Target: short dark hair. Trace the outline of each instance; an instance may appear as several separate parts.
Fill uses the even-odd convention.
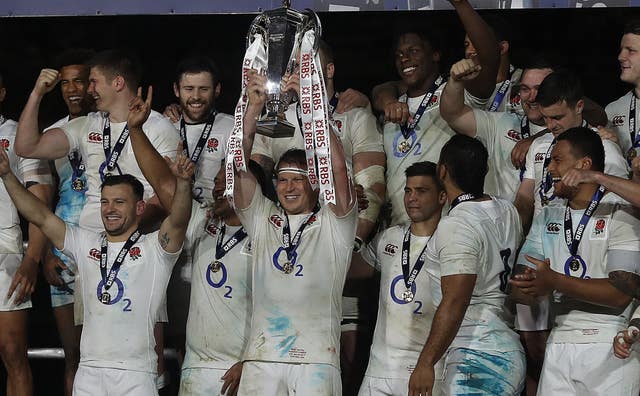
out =
[[[556,70],[545,77],[538,90],[536,101],[540,106],[547,107],[564,101],[570,106],[575,106],[579,100],[581,100],[584,95],[580,79],[573,73],[566,70]]]
[[[101,191],[107,186],[113,186],[123,184],[129,185],[131,188],[137,201],[144,199],[144,187],[140,181],[134,176],[130,174],[123,174],[121,175],[113,175],[105,177],[105,178],[101,185]]]
[[[623,35],[626,34],[631,34],[640,35],[640,19],[633,19],[625,24],[623,31]]]
[[[438,177],[437,172],[437,166],[435,163],[428,161],[420,161],[412,164],[405,169],[405,174],[406,178],[418,176],[425,176],[432,177],[435,183],[441,191],[443,187]]]
[[[532,60],[524,65],[524,70],[539,69],[549,69],[553,71],[557,68],[556,67],[552,62],[547,59],[543,58],[537,58],[533,60]]]
[[[604,171],[605,163],[605,153],[602,140],[598,133],[588,128],[580,126],[568,129],[557,137],[558,142],[565,140],[570,144],[572,154],[577,158],[586,157],[590,157],[592,161],[592,170],[600,171]]]
[[[488,153],[486,148],[479,140],[463,135],[454,135],[443,147],[440,154],[439,164],[446,166],[447,171],[456,185],[465,192],[477,194],[483,193],[484,185],[484,181],[488,168]]]
[[[178,86],[181,78],[185,74],[192,74],[206,72],[211,74],[213,88],[221,81],[220,70],[215,62],[209,57],[202,55],[193,55],[181,60],[176,69],[175,82]]]
[[[432,51],[440,53],[441,59],[444,57],[443,50],[442,38],[436,33],[436,29],[425,30],[423,29],[407,27],[403,27],[400,31],[399,29],[394,36],[394,39],[392,48],[394,53],[397,49],[399,44],[400,38],[406,35],[413,34],[417,35],[422,41],[428,43]]]
[[[301,149],[292,148],[283,153],[278,162],[276,167],[276,171],[279,169],[281,164],[284,163],[295,164],[299,166],[303,169],[307,169],[307,164],[305,151]]]
[[[123,77],[127,86],[132,92],[136,92],[141,80],[142,68],[139,59],[133,53],[120,50],[106,50],[98,53],[89,60],[88,65],[91,68],[97,67],[112,81],[115,77],[119,76]]]
[[[75,65],[86,65],[95,55],[95,51],[90,49],[82,48],[71,48],[65,50],[57,55],[54,61],[54,65],[58,71],[59,70],[66,66]]]

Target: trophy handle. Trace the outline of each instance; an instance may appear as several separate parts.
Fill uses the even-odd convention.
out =
[[[266,26],[268,23],[268,17],[264,14],[260,14],[255,17],[253,21],[251,22],[249,31],[247,32],[246,39],[246,46],[247,48],[253,43],[255,34],[260,34],[263,38],[267,38],[267,31]]]
[[[322,24],[318,15],[316,12],[308,8],[303,11],[309,17],[306,23],[302,30],[304,31],[308,30],[313,29],[315,30],[314,51],[318,50],[320,39],[322,35]]]

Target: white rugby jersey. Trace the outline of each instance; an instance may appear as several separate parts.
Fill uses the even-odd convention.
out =
[[[242,354],[248,337],[251,318],[251,261],[250,240],[248,236],[224,255],[219,261],[223,263],[219,271],[213,272],[209,265],[215,261],[216,245],[221,229],[221,222],[207,220],[205,209],[194,203],[191,218],[186,236],[189,245],[184,248],[189,249],[194,260],[192,276],[189,312],[186,329],[186,354],[182,368],[203,368],[228,369],[234,364],[242,360]],[[224,244],[240,227],[238,226],[225,226]],[[210,379],[217,382],[218,378]]]
[[[473,110],[476,122],[476,138],[482,142],[487,149],[489,155],[488,160],[488,171],[485,178],[484,193],[508,200],[513,201],[520,183],[520,171],[513,166],[511,159],[511,153],[517,142],[523,138],[521,120],[516,114],[504,112],[491,112],[480,110]],[[533,135],[543,128],[529,122],[530,134]]]
[[[286,263],[287,257],[282,241],[285,218],[283,211],[262,195],[258,187],[249,207],[237,212],[251,239],[254,260],[253,275],[253,305],[251,329],[244,360],[266,361],[292,363],[315,363],[330,364],[339,369],[339,357],[341,310],[341,296],[351,257],[355,235],[357,211],[354,206],[346,216],[339,218],[327,207],[323,206],[309,225],[305,228],[295,255],[293,272],[286,274],[278,268]],[[309,214],[290,216],[292,237]]]
[[[534,217],[533,224],[516,263],[529,266],[535,266],[524,258],[524,253],[540,259],[549,258],[552,270],[570,276],[582,278],[607,278],[610,271],[620,270],[638,273],[640,258],[640,221],[633,214],[634,209],[627,205],[621,205],[619,197],[612,193],[608,193],[604,197],[587,224],[577,251],[578,255],[585,261],[577,268],[571,267],[568,261],[570,254],[564,238],[564,225],[565,205],[556,205],[544,207],[539,216]],[[552,303],[552,312],[555,322],[548,342],[571,343],[610,342],[618,331],[625,329],[632,312],[632,303],[625,309],[614,309],[587,303],[554,291]],[[571,210],[573,230],[574,234],[585,210]]]
[[[224,158],[224,151],[234,123],[232,116],[224,113],[217,113],[211,130],[208,138],[202,150],[194,171],[195,179],[193,187],[193,197],[200,202],[212,200],[213,181],[221,166],[221,162]],[[196,148],[206,124],[206,122],[193,124],[185,123],[187,140],[190,157]],[[173,125],[178,132],[180,129],[180,121]]]
[[[540,197],[540,192],[545,156],[554,138],[552,133],[547,133],[534,140],[530,147],[526,157],[526,169],[522,179],[533,179],[535,184],[534,195],[534,216],[538,215],[542,207]],[[629,169],[626,161],[623,157],[618,145],[609,140],[602,140],[605,153],[605,173],[624,178],[628,178],[629,173]],[[565,200],[558,200],[553,193],[553,187],[552,185],[546,195],[555,197],[550,201],[550,205],[558,204],[563,205]]]
[[[382,139],[377,127],[375,118],[368,108],[354,108],[346,112],[333,114],[333,118],[338,129],[335,133],[342,143],[348,167],[352,170],[352,157],[356,154],[366,152],[383,152]],[[290,138],[272,138],[261,135],[256,135],[254,142],[252,153],[262,155],[272,159],[275,164],[286,151],[293,148],[305,149],[303,137],[298,121],[295,105],[290,105],[285,114],[287,119],[295,128],[294,136]]]
[[[77,151],[81,154],[86,166],[87,184],[86,201],[80,216],[79,225],[84,228],[97,232],[104,230],[100,214],[100,193],[101,177],[99,171],[106,159],[103,147],[103,130],[106,118],[105,113],[96,112],[72,120],[61,127],[68,139],[70,151]],[[152,111],[148,119],[143,126],[143,130],[156,150],[163,156],[174,158],[178,142],[178,134],[172,124],[159,113]],[[143,175],[136,161],[130,139],[127,140],[117,163],[122,174],[131,174],[140,180],[144,187],[144,198],[147,199],[154,195],[152,188]],[[111,130],[111,148],[113,149],[127,122],[117,123],[111,122],[110,126]],[[118,174],[117,167],[114,173]]]
[[[89,231],[67,224],[63,252],[76,262],[81,280],[79,291],[82,295],[84,320],[80,348],[80,365],[157,373],[157,356],[154,350],[155,345],[154,330],[158,310],[164,298],[172,269],[181,251],[170,253],[163,250],[158,241],[158,231],[142,236],[129,250],[113,284],[108,291],[111,297],[110,305],[103,304],[98,298],[105,291],[100,269],[101,245],[102,234]],[[107,274],[125,242],[108,243],[108,253]]]
[[[408,224],[409,220],[404,207],[404,201],[405,169],[414,163],[424,161],[438,162],[441,150],[444,145],[455,133],[441,117],[439,108],[440,98],[446,83],[443,83],[435,92],[431,100],[431,104],[427,107],[414,131],[408,139],[404,138],[399,124],[387,122],[384,126],[383,137],[387,163],[386,175],[387,187],[387,201],[391,203],[391,218],[390,225]],[[409,98],[408,103],[410,114],[415,114],[424,95],[414,98]]]
[[[634,94],[634,90],[632,90],[618,99],[608,104],[605,109],[609,121],[609,125],[616,133],[618,138],[618,142],[625,156],[632,144],[630,132],[631,132],[629,122],[630,108],[631,100]],[[636,99],[635,120],[635,132],[636,138],[640,130],[640,100]]]
[[[427,260],[413,283],[414,300],[406,303],[401,296],[407,289],[404,281],[402,267],[402,246],[404,235],[409,226],[396,226],[379,233],[361,252],[363,258],[381,273],[378,314],[366,375],[371,377],[409,379],[428,336],[435,310],[432,302],[429,277],[426,267],[433,264]],[[430,241],[431,237],[419,237],[411,234],[409,257],[410,262],[409,267],[412,269],[426,244]]]
[[[15,152],[14,146],[17,124],[15,121],[6,119],[0,116],[0,149],[4,149],[9,158],[11,170],[20,181],[26,185],[30,182],[45,184],[52,184],[52,181],[48,165],[46,161],[34,159],[27,159],[17,156]],[[3,213],[0,217],[0,254],[15,253],[13,254],[22,253],[22,236],[18,212],[11,199],[1,179],[0,181],[0,203],[3,208]]]
[[[450,347],[504,352],[513,351],[523,351],[518,335],[512,330],[514,317],[506,305],[507,296],[506,292],[507,282],[512,272],[516,253],[521,241],[522,228],[519,216],[513,204],[505,200],[492,197],[492,200],[463,202],[454,207],[448,216],[442,218],[434,235],[433,250],[429,250],[429,259],[435,264],[426,267],[431,279],[434,304],[439,305],[442,299],[441,277],[462,274],[476,274],[477,278],[470,302],[459,330]]]
[[[523,110],[519,94],[513,94],[513,87],[519,85],[523,70],[521,69],[515,69],[511,75],[510,82],[503,97],[498,106],[494,111],[499,112],[505,112],[518,115],[520,117],[526,116]],[[486,99],[481,99],[474,96],[465,90],[465,101],[467,104],[475,109],[488,110],[492,107],[498,93],[504,82],[496,83],[495,88],[490,98]]]

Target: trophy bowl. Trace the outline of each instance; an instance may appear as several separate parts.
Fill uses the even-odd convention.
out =
[[[314,50],[317,51],[322,31],[320,19],[314,11],[306,8],[302,13],[289,7],[289,1],[283,1],[283,7],[263,12],[252,21],[247,36],[247,48],[254,40],[256,33],[262,36],[267,57],[267,67],[266,71],[267,83],[267,101],[265,105],[266,112],[257,122],[257,133],[270,137],[277,138],[293,137],[295,130],[295,126],[286,120],[285,112],[290,104],[295,98],[295,93],[291,91],[283,91],[284,77],[297,72],[297,58],[301,42],[305,32],[311,30],[315,32]]]

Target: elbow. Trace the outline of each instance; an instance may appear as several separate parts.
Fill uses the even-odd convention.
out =
[[[616,291],[611,297],[611,298],[607,305],[612,308],[617,309],[623,310],[631,303],[632,299],[633,298],[619,291]]]

